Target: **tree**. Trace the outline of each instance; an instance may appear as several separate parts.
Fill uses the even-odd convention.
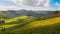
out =
[[[55,15],[56,14],[60,13],[60,11],[55,11]]]
[[[0,20],[0,24],[4,24],[5,22],[5,20]]]

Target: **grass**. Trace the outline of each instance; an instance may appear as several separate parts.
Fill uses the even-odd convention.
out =
[[[19,24],[11,24],[9,25],[1,25],[0,27],[3,28],[9,28],[17,25]]]
[[[32,22],[24,27],[28,29],[30,28],[34,28],[38,27],[51,25],[56,24],[60,22],[60,17],[56,18],[50,19],[45,20]]]
[[[6,20],[4,25],[0,25],[1,29],[0,27],[0,30],[2,30],[2,28],[4,28],[7,30],[3,33],[10,34],[55,34],[60,33],[60,17],[53,18],[44,20],[37,21],[34,17],[30,17],[30,18],[27,16],[22,16],[20,17],[8,19]],[[20,22],[20,20],[18,22],[18,19],[23,19],[24,20]],[[2,34],[2,31],[0,31],[1,32]],[[15,22],[16,22],[16,23],[15,24]],[[28,23],[28,24],[27,25],[27,23]],[[12,29],[13,29],[13,30],[12,31]]]
[[[5,19],[5,24],[0,25],[1,28],[0,29],[5,28],[5,29],[10,28],[12,28],[16,26],[28,23],[35,20],[34,17],[32,17],[28,18],[28,16],[24,16],[24,19],[23,16],[20,17],[14,18],[6,20]],[[20,18],[24,20],[20,22],[21,21],[17,19],[21,19]],[[28,22],[27,23],[27,21],[28,21]]]
[[[54,24],[55,24],[60,22],[60,17],[59,17],[57,18],[56,18],[45,20],[33,22],[30,24],[29,23],[29,28],[32,27],[30,28],[34,27],[32,28],[36,27],[43,26]]]
[[[60,17],[56,17],[58,18],[49,19],[40,21],[33,22],[29,24],[22,28],[17,29],[11,32],[16,33],[14,32],[21,34],[49,34],[47,33],[52,34],[56,34],[60,33],[59,27],[60,29],[59,25],[60,27]]]
[[[23,20],[28,18],[28,16],[19,16],[21,17],[13,18],[5,20],[5,23],[10,23],[18,20],[19,19],[23,19]]]

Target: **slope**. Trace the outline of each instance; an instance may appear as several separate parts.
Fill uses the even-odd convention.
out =
[[[1,29],[0,30],[4,30],[5,27],[6,31],[9,30],[9,31],[14,30],[18,28],[20,28],[29,23],[33,21],[35,21],[35,17],[29,16],[22,16],[18,17],[5,20],[5,23],[1,25],[0,24]]]
[[[15,33],[18,34],[16,33],[21,34],[54,34],[54,33],[58,34],[60,31],[60,26],[59,28],[60,24],[60,17],[56,17],[56,18],[49,19],[40,21],[32,22],[24,27],[14,30],[13,33]],[[58,31],[58,29],[59,29],[59,30]]]

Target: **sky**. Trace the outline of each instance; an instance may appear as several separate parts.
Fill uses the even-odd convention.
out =
[[[55,10],[53,11],[58,10],[60,9],[60,0],[0,0],[0,11],[11,10],[19,10],[23,9],[30,10],[34,10],[47,11],[51,11]]]

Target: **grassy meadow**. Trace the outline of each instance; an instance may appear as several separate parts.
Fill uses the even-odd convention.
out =
[[[56,13],[58,14],[52,14],[44,16],[37,16],[39,17],[33,16],[27,16],[23,15],[25,16],[21,16],[10,18],[10,17],[7,19],[5,19],[6,17],[1,18],[2,16],[0,18],[0,34],[60,34],[60,13]]]

